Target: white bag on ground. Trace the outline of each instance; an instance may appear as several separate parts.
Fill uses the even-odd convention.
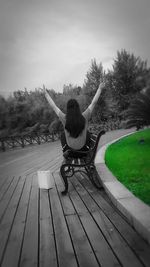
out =
[[[53,187],[52,184],[53,186],[53,181],[51,172],[50,171],[50,170],[46,171],[39,171],[37,172],[38,178],[38,182],[39,188],[44,189],[49,189]]]

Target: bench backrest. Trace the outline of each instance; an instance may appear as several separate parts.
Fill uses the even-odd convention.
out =
[[[91,135],[89,145],[89,149],[88,151],[84,151],[70,150],[69,153],[69,157],[74,158],[87,158],[87,161],[93,161],[95,157],[99,141],[101,136],[106,132],[102,131],[101,131],[97,134],[91,133]]]

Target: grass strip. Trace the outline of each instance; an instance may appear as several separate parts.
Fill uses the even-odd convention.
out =
[[[147,129],[137,132],[118,141],[110,145],[106,151],[105,157],[105,161],[107,166],[120,182],[126,186],[133,194],[147,204],[150,205],[150,129]]]

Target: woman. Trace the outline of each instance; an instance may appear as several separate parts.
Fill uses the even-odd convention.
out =
[[[86,110],[82,113],[81,113],[79,104],[78,103],[75,99],[70,99],[67,104],[67,111],[66,115],[58,108],[50,96],[48,92],[44,86],[44,90],[45,96],[50,105],[57,115],[62,123],[64,128],[64,133],[61,138],[61,142],[64,154],[65,157],[67,155],[66,151],[70,150],[74,150],[87,151],[89,147],[87,146],[89,138],[88,126],[88,122],[91,116],[93,110],[97,102],[103,88],[104,88],[104,84],[102,82],[99,86],[97,91],[91,103]]]

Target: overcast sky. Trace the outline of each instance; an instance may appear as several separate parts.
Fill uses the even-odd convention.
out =
[[[150,66],[150,0],[0,0],[0,94],[6,96],[15,90],[27,88],[28,90],[32,90],[36,87],[40,87],[44,84],[48,87],[61,92],[64,84],[73,84],[82,85],[86,74],[89,69],[92,59],[96,58],[97,62],[102,62],[105,69],[110,69],[112,65],[113,60],[116,56],[117,50],[125,49],[130,52],[133,52],[136,56],[140,56],[142,60],[147,60]]]

